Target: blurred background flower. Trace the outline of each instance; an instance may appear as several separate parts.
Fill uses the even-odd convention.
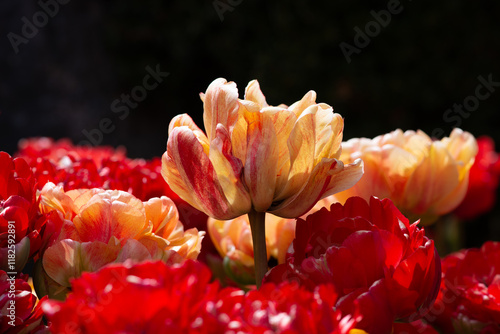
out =
[[[364,163],[364,175],[356,185],[347,190],[332,196],[331,200],[343,203],[351,196],[359,196],[367,200],[372,196],[376,196],[380,198],[390,198],[398,208],[412,221],[420,219],[421,224],[428,225],[436,221],[439,217],[452,211],[463,201],[467,191],[470,170],[477,152],[477,144],[474,136],[459,129],[454,129],[449,137],[434,141],[422,131],[408,131],[404,132],[399,129],[390,133],[378,136],[372,139],[362,138],[353,138],[342,144],[343,152],[341,158],[348,162],[361,158]]]
[[[229,276],[235,281],[241,284],[255,284],[254,256],[252,239],[248,215],[244,215],[234,219],[224,221],[208,218],[207,231],[217,250],[222,257],[224,262],[224,269]],[[266,227],[265,225],[267,253],[268,260],[273,262],[271,267],[276,264],[284,263],[286,254],[290,245],[295,237],[295,219],[288,219],[275,216],[271,214],[266,214]]]

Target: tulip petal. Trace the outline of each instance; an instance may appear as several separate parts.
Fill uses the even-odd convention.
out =
[[[308,178],[310,173],[314,167],[316,128],[315,119],[315,115],[318,110],[318,106],[314,105],[303,112],[297,120],[293,129],[290,134],[288,141],[288,149],[290,156],[290,168],[287,182],[282,189],[277,189],[275,201],[279,201],[292,196],[303,186]]]
[[[152,255],[146,246],[137,240],[133,239],[128,239],[121,249],[116,259],[116,262],[124,262],[127,260],[131,260],[134,262],[139,262],[153,259],[152,258]]]
[[[243,166],[240,160],[232,155],[232,148],[229,133],[220,123],[217,127],[217,133],[211,144],[209,158],[217,175],[217,178],[224,192],[224,194],[232,210],[239,212],[246,212],[250,211],[251,205],[250,195],[241,181]]]
[[[245,213],[240,211],[234,210],[229,204],[224,194],[223,188],[217,178],[217,174],[209,158],[204,152],[204,148],[190,129],[186,127],[179,127],[173,129],[167,144],[167,150],[162,158],[162,174],[173,191],[195,208],[206,213],[211,216],[221,219],[230,219]]]
[[[294,103],[288,108],[288,110],[294,112],[297,118],[301,117],[302,112],[306,110],[309,107],[316,104],[315,99],[316,101],[316,92],[312,90],[307,93],[304,96],[301,100]]]
[[[63,186],[57,186],[51,182],[47,182],[41,191],[40,200],[40,211],[43,213],[47,213],[53,210],[59,211],[65,219],[72,219],[73,216],[77,209],[74,204],[71,198],[64,191]]]
[[[249,112],[244,115],[248,125],[247,136],[248,140],[247,155],[245,163],[244,174],[245,183],[251,195],[253,208],[259,212],[265,212],[272,204],[274,195],[278,163],[278,142],[272,119],[273,114],[278,111],[274,109],[258,112]]]
[[[455,162],[444,145],[440,142],[434,142],[429,149],[428,157],[417,167],[409,178],[407,182],[404,194],[402,197],[404,199],[403,208],[411,208],[415,214],[425,213],[427,209],[432,207],[435,202],[452,192],[458,185],[459,180],[458,173]],[[456,205],[460,204],[463,197],[458,199]]]
[[[142,202],[134,197],[130,194],[122,191],[109,191],[94,195],[86,205],[81,208],[81,212],[74,218],[73,222],[77,230],[82,241],[99,241],[107,243],[113,235],[120,240],[135,237],[143,230],[146,224],[145,214]]]
[[[260,107],[261,108],[268,107],[265,97],[260,88],[260,86],[257,80],[254,80],[250,81],[245,89],[245,92],[244,99],[250,101],[257,103]]]
[[[213,81],[209,86],[204,97],[204,113],[203,118],[207,136],[210,142],[215,137],[217,125],[221,124],[231,132],[237,120],[239,107],[238,100],[238,91],[234,82],[227,82],[224,78],[220,78]]]
[[[324,158],[320,164],[316,165],[309,178],[302,188],[296,195],[285,200],[270,208],[269,212],[278,216],[288,218],[298,217],[306,212],[314,206],[318,200],[322,198],[351,187],[360,179],[363,173],[362,162],[359,158],[352,164],[344,166],[342,162],[334,159],[328,159]]]
[[[119,246],[111,246],[101,242],[89,242],[81,243],[69,239],[65,239],[48,248],[44,254],[43,261],[43,267],[46,273],[55,281],[61,285],[66,287],[70,287],[70,279],[78,277],[85,271],[95,271],[107,264],[113,262],[116,258],[118,254]]]
[[[179,221],[179,215],[176,207],[173,201],[169,198],[165,196],[160,197],[162,198],[152,198],[144,203],[147,221],[152,223],[153,227],[152,228],[153,233],[164,238],[168,238],[177,225]]]
[[[206,154],[209,155],[209,143],[208,139],[205,134],[196,124],[188,114],[182,114],[174,117],[169,124],[169,128],[168,132],[170,136],[174,128],[184,126],[188,127],[194,134],[198,140],[202,145]]]
[[[343,135],[344,122],[342,118],[339,114],[333,113],[333,108],[327,105],[327,108],[318,108],[315,117],[315,143],[315,159],[314,163],[316,164],[320,162],[322,158],[332,158],[339,159],[341,152],[341,146]]]
[[[350,188],[354,186],[361,178],[364,172],[363,161],[360,159],[356,159],[353,163],[343,166],[343,169],[334,169],[329,172],[331,176],[328,185],[323,193],[322,198]]]

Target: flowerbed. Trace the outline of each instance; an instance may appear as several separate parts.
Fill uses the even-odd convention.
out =
[[[493,241],[448,254],[441,228],[450,218],[466,220],[488,212],[494,204],[500,169],[500,160],[489,137],[475,139],[473,135],[456,128],[449,136],[437,141],[420,131],[395,131],[372,139],[356,138],[343,142],[344,119],[327,104],[317,102],[313,90],[291,105],[269,106],[256,80],[249,83],[241,99],[235,84],[217,78],[202,95],[205,132],[187,115],[176,116],[170,123],[166,154],[153,160],[129,159],[124,151],[107,147],[77,147],[68,141],[37,138],[22,140],[14,157],[0,151],[0,328],[2,333],[422,333],[500,333],[500,242]]]

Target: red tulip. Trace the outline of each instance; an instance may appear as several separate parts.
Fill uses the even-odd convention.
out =
[[[168,266],[161,262],[152,262],[133,265],[127,264],[108,266],[94,273],[86,273],[72,283],[73,291],[64,302],[49,300],[43,303],[42,307],[51,324],[50,330],[55,333],[183,333],[261,333],[280,333],[287,334],[312,333],[347,333],[356,323],[358,316],[345,316],[339,311],[333,309],[337,296],[331,285],[320,286],[313,293],[295,284],[285,283],[279,285],[267,284],[257,291],[251,291],[247,294],[237,288],[221,288],[217,281],[210,283],[210,272],[206,266],[198,262],[188,261],[181,265]]]
[[[370,333],[389,333],[394,321],[414,321],[424,315],[432,304],[438,291],[440,279],[440,262],[432,240],[425,237],[424,230],[417,227],[418,222],[411,224],[396,208],[389,199],[382,200],[372,197],[369,203],[357,196],[347,200],[344,206],[338,203],[332,205],[329,212],[326,208],[297,221],[296,237],[289,250],[285,264],[278,265],[267,274],[265,281],[276,282],[295,280],[311,290],[319,284],[333,283],[341,298],[335,306],[346,313],[350,313],[354,304],[359,304],[363,319],[358,327]]]
[[[472,219],[491,210],[496,202],[496,192],[499,184],[500,174],[500,158],[495,149],[493,140],[490,137],[484,136],[477,139],[478,148],[478,152],[470,171],[468,189],[465,198],[459,206],[453,213],[461,219]]]
[[[9,334],[35,334],[49,333],[46,327],[42,322],[42,311],[38,302],[36,295],[32,293],[32,289],[27,281],[28,275],[21,275],[17,277],[8,274],[4,271],[0,270],[0,333]],[[47,298],[42,298],[41,302]]]
[[[0,270],[11,272],[20,272],[30,258],[37,256],[40,250],[54,230],[53,226],[46,227],[47,223],[47,215],[40,214],[38,210],[38,202],[36,198],[36,181],[26,161],[20,158],[13,159],[6,152],[0,152]]]
[[[445,332],[454,331],[458,333],[500,333],[500,242],[487,241],[480,249],[475,248],[463,250],[446,256],[442,261],[443,274],[440,292],[436,301],[426,318],[434,323]]]

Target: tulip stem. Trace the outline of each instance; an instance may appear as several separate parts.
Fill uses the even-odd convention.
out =
[[[265,212],[258,212],[253,209],[248,213],[251,230],[254,253],[255,272],[256,278],[256,284],[257,288],[260,288],[263,278],[266,273],[268,268],[267,259],[266,238],[265,233]]]

